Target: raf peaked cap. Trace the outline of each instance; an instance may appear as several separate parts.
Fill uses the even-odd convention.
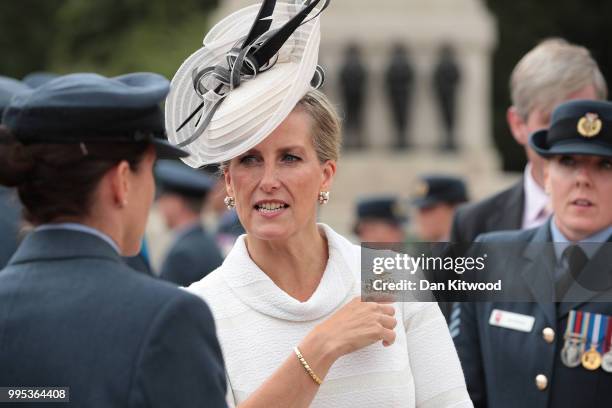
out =
[[[588,100],[572,100],[559,105],[553,112],[549,129],[544,129],[534,132],[530,137],[530,146],[540,155],[544,157],[567,154],[590,155],[612,157],[612,103],[604,101]]]
[[[468,197],[466,187],[463,180],[457,177],[438,175],[425,175],[419,179],[414,189],[412,196],[412,201],[413,205],[419,208],[427,208],[442,203],[455,204],[468,201]]]
[[[26,91],[31,88],[22,82],[15,79],[3,76],[0,76],[0,118],[4,110],[8,105],[15,94]]]
[[[406,210],[398,198],[391,196],[380,196],[378,197],[369,197],[360,199],[357,204],[357,220],[377,219],[399,224],[406,222],[408,218],[407,215]]]
[[[195,197],[201,197],[205,195],[213,188],[215,181],[212,177],[202,170],[194,169],[180,162],[171,160],[161,160],[157,162],[155,169],[155,176],[161,190],[161,193],[166,192],[171,192],[186,196]]]
[[[169,82],[162,76],[151,73],[137,73],[111,78],[89,73],[78,73],[58,77],[35,88],[15,95],[4,111],[3,122],[22,143],[103,143],[148,142],[154,144],[159,156],[167,158],[188,156],[186,152],[172,145],[166,140],[163,116],[159,105],[164,99],[169,89]]]

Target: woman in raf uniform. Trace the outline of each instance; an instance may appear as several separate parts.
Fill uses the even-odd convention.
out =
[[[159,75],[141,73],[108,78],[93,74],[73,74],[58,78],[15,96],[4,113],[4,127],[0,128],[0,183],[17,189],[27,219],[35,228],[24,240],[6,268],[0,272],[0,385],[24,387],[69,387],[69,400],[73,407],[223,407],[226,387],[223,363],[210,311],[200,299],[168,284],[151,279],[127,267],[120,258],[138,253],[154,191],[152,168],[156,156],[171,157],[186,156],[185,152],[168,144],[164,137],[163,116],[158,105],[168,92],[168,81]]]
[[[240,236],[222,266],[189,288],[208,302],[215,317],[227,368],[229,405],[243,407],[415,407],[471,407],[455,350],[438,306],[430,303],[386,304],[360,301],[360,248],[316,220],[318,206],[327,203],[339,153],[340,129],[338,118],[327,98],[312,88],[321,84],[322,73],[317,67],[319,19],[311,16],[327,5],[326,0],[299,2],[267,2],[240,10],[213,27],[204,40],[204,46],[185,61],[173,79],[166,105],[166,122],[170,140],[194,153],[186,162],[194,167],[221,162],[227,190],[226,205],[234,207],[247,234]]]
[[[481,407],[600,407],[612,405],[612,354],[610,347],[612,331],[612,254],[610,244],[612,237],[612,103],[587,100],[576,100],[559,105],[553,113],[549,130],[541,130],[531,135],[530,144],[536,152],[546,159],[546,189],[551,198],[554,215],[543,226],[529,230],[484,234],[477,241],[511,250],[504,255],[509,262],[504,269],[515,277],[506,281],[517,285],[514,293],[530,298],[531,302],[497,302],[457,304],[452,314],[450,326],[464,370],[469,391],[475,405]],[[510,246],[504,246],[503,242],[515,242]]]

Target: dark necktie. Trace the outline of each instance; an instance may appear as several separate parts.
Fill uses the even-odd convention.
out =
[[[588,258],[580,246],[576,245],[571,245],[563,251],[562,259],[565,259],[567,264],[567,269],[557,281],[555,286],[556,300],[558,301],[562,300],[572,283],[578,281],[579,274],[584,268],[588,260]]]

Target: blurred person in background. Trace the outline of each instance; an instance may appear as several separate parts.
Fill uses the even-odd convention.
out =
[[[605,100],[607,96],[607,86],[596,62],[586,48],[571,44],[562,39],[554,38],[542,42],[523,57],[514,68],[510,81],[510,91],[512,103],[507,112],[507,122],[516,141],[525,148],[528,161],[522,178],[509,188],[484,200],[459,208],[454,218],[450,241],[455,242],[471,242],[481,233],[500,230],[533,228],[545,222],[551,212],[548,198],[544,191],[544,179],[543,174],[544,160],[535,153],[528,143],[529,134],[547,127],[551,113],[555,106],[562,102],[573,99],[598,99]]]
[[[354,228],[354,233],[358,237],[360,242],[373,242],[403,243],[406,239],[404,227],[408,220],[406,211],[399,198],[391,196],[369,196],[359,200],[356,207],[356,220]]]
[[[0,182],[0,269],[6,265],[17,248],[22,219],[21,214],[21,207],[15,189],[2,186]],[[12,78],[0,76],[0,119],[5,108],[9,103],[14,94],[28,90],[30,88],[21,82]]]
[[[319,18],[310,18],[329,3],[317,0],[301,4],[264,1],[261,6],[241,9],[213,27],[204,39],[204,46],[189,57],[175,75],[166,104],[166,122],[170,140],[195,154],[185,162],[196,168],[209,163],[221,163],[227,192],[226,205],[234,207],[247,234],[239,237],[221,267],[188,288],[209,302],[216,320],[227,367],[229,405],[241,407],[394,407],[398,406],[471,407],[450,335],[437,305],[429,303],[381,303],[360,301],[361,249],[326,225],[316,223],[318,206],[327,204],[339,157],[341,131],[338,117],[327,97],[315,90],[324,80],[317,62],[320,37]]]
[[[554,110],[549,130],[540,130],[530,136],[530,148],[544,160],[544,186],[550,197],[554,214],[542,226],[520,231],[508,231],[483,234],[476,241],[489,244],[490,261],[496,257],[490,250],[501,250],[502,271],[520,278],[504,280],[517,285],[515,293],[532,296],[534,301],[456,303],[450,326],[463,366],[470,395],[476,407],[546,407],[563,408],[612,406],[612,302],[612,260],[612,102],[578,100],[564,103]]]
[[[27,221],[35,227],[24,239],[7,267],[0,272],[0,331],[2,338],[0,349],[0,384],[27,387],[69,387],[70,404],[81,407],[225,407],[224,397],[226,388],[223,360],[210,310],[200,299],[169,284],[148,278],[126,266],[120,257],[138,254],[155,188],[152,168],[156,157],[176,158],[187,154],[166,141],[160,104],[168,91],[168,80],[156,74],[140,73],[108,78],[93,74],[76,74],[59,77],[36,88],[16,94],[4,112],[4,127],[0,128],[0,183],[17,189]]]
[[[417,181],[412,198],[412,203],[415,208],[414,224],[417,236],[419,240],[427,242],[440,242],[449,241],[453,217],[455,213],[457,206],[468,201],[467,189],[463,180],[456,177],[444,175],[424,175]]]
[[[188,286],[192,283],[200,280],[210,272],[220,266],[223,260],[219,249],[213,237],[205,229],[202,223],[202,209],[207,201],[207,196],[214,184],[214,180],[203,171],[194,169],[178,161],[161,160],[156,164],[155,173],[159,189],[157,200],[157,206],[167,226],[174,235],[173,242],[161,266],[160,278],[182,286]]]

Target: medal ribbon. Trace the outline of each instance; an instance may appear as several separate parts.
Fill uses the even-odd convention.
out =
[[[575,330],[575,323],[577,319],[577,315],[576,311],[572,310],[569,313],[568,322],[566,327],[565,336],[566,339],[571,337]]]
[[[601,340],[600,336],[602,331],[601,329],[602,319],[603,315],[593,313],[590,320],[589,325],[588,333],[587,344],[591,344],[589,349],[597,350],[601,344]]]
[[[611,347],[612,337],[612,317],[609,316],[606,318],[607,322],[607,328],[605,332],[605,336],[604,349],[604,353],[610,351]]]
[[[590,329],[592,329],[591,324],[593,319],[591,319],[591,313],[587,312],[580,312],[578,313],[582,313],[584,318],[582,322],[581,333],[580,337],[585,340],[581,344],[581,354],[583,353],[589,340]]]

